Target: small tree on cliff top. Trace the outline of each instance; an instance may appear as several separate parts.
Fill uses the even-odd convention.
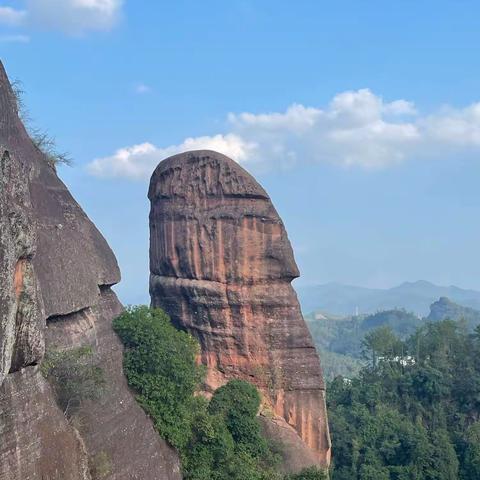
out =
[[[32,127],[32,121],[23,99],[25,94],[21,81],[17,80],[12,82],[12,89],[16,105],[16,108],[18,115],[24,124],[31,139],[34,144],[44,155],[49,165],[53,168],[60,164],[68,165],[72,165],[72,160],[68,153],[60,151],[57,147],[55,139],[46,132],[38,128]]]

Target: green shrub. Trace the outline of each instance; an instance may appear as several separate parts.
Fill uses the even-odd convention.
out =
[[[182,462],[185,478],[199,480],[209,480],[215,478],[221,478],[221,474],[233,460],[235,456],[235,444],[231,434],[221,416],[209,414],[207,408],[207,399],[199,398],[192,422],[191,436],[187,447],[183,453],[182,458]]]
[[[225,385],[219,388],[215,391],[208,408],[211,413],[216,414],[227,415],[231,412],[235,412],[240,415],[253,418],[257,415],[260,405],[261,400],[257,389],[250,383],[240,380],[231,380]]]
[[[103,394],[105,387],[104,371],[96,364],[92,348],[88,346],[66,350],[51,350],[47,351],[41,366],[41,371],[53,387],[58,404],[63,409],[66,416],[71,415],[73,411],[79,407],[83,401],[98,399]]]
[[[286,477],[285,480],[327,480],[329,475],[323,470],[319,469],[315,467],[311,467],[301,471],[301,472],[297,474],[293,474]]]
[[[190,437],[192,416],[195,402],[194,393],[203,377],[203,369],[196,364],[196,356],[199,350],[198,344],[191,335],[177,330],[171,325],[169,317],[160,309],[151,309],[145,306],[128,308],[124,313],[114,320],[113,327],[126,347],[124,357],[124,370],[129,384],[137,394],[137,400],[153,420],[157,429],[170,444],[182,451],[186,446]]]
[[[108,455],[105,451],[101,451],[92,458],[90,462],[90,473],[93,480],[101,480],[109,476],[112,470],[112,466]]]
[[[247,456],[261,463],[266,470],[271,470],[276,467],[280,457],[274,451],[273,446],[268,443],[261,433],[260,425],[257,415],[260,406],[261,400],[258,390],[250,383],[240,380],[232,380],[215,391],[208,407],[209,412],[213,415],[221,415],[235,443],[236,452],[243,457]]]
[[[216,390],[210,402],[208,409],[211,414],[222,416],[236,444],[238,449],[250,455],[254,458],[262,458],[269,454],[269,447],[266,441],[261,434],[257,415],[260,405],[260,396],[256,388],[249,383],[241,380],[231,380],[230,382]]]
[[[48,164],[55,169],[58,164],[72,165],[72,160],[68,153],[58,150],[55,139],[46,132],[40,129],[32,127],[32,123],[23,99],[25,93],[22,84],[19,80],[15,80],[12,84],[12,89],[16,106],[17,113],[24,124],[31,139],[35,146],[43,153]]]
[[[168,316],[161,310],[140,306],[129,308],[113,322],[113,326],[125,346],[124,369],[128,382],[137,395],[137,399],[146,412],[151,416],[160,435],[179,451],[182,462],[183,476],[187,480],[280,480],[281,476],[275,470],[277,457],[261,434],[257,414],[260,404],[260,395],[254,386],[241,380],[233,380],[217,390],[210,401],[194,394],[199,389],[205,370],[196,363],[199,346],[192,336],[173,327]]]

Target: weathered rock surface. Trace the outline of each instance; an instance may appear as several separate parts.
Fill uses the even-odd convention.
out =
[[[95,305],[69,315],[50,318],[46,334],[46,341],[50,348],[61,349],[87,345],[92,347],[96,351],[108,383],[105,394],[98,400],[86,403],[80,413],[81,421],[78,427],[88,452],[93,452],[93,462],[101,456],[108,459],[112,467],[112,479],[139,480],[149,479],[176,480],[181,478],[178,456],[156,433],[151,422],[147,420],[144,413],[130,392],[121,368],[123,352],[116,335],[110,325],[111,318],[121,313],[122,308],[115,295],[109,288],[102,288]]]
[[[330,444],[325,403],[325,389],[319,360],[310,335],[301,314],[297,298],[290,282],[299,274],[284,226],[265,191],[247,172],[231,159],[211,151],[195,151],[173,156],[161,162],[152,176],[149,193],[151,203],[150,224],[150,289],[152,305],[164,308],[176,324],[188,330],[199,340],[201,347],[201,360],[208,368],[206,390],[213,390],[231,378],[243,378],[257,385],[264,394],[266,410],[271,409],[275,415],[275,423],[270,430],[289,429],[289,442],[296,438],[296,446],[305,452],[297,468],[315,463],[329,464]]]
[[[36,244],[36,233],[32,218],[32,210],[27,180],[31,171],[15,160],[6,149],[0,146],[0,386],[8,373],[37,362],[42,358],[44,351],[43,322],[32,262]]]
[[[0,480],[82,480],[91,478],[90,469],[100,457],[104,465],[102,478],[120,480],[177,480],[181,479],[178,457],[155,432],[151,422],[136,403],[122,375],[122,347],[111,327],[111,320],[122,311],[122,307],[109,287],[121,280],[116,260],[104,239],[79,206],[59,179],[43,153],[33,144],[19,118],[13,93],[4,69],[0,64],[0,351]],[[44,349],[74,348],[91,345],[108,384],[100,401],[81,406],[74,428],[57,406],[50,387],[39,373],[38,366],[43,357]]]
[[[88,459],[80,438],[67,422],[63,414],[57,407],[50,387],[36,367],[28,367],[7,376],[1,391],[0,400],[0,480],[20,479],[25,480],[47,479],[62,480],[85,480],[90,479]]]

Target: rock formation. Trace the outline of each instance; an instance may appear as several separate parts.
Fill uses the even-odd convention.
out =
[[[430,322],[435,322],[442,321],[447,319],[455,321],[462,321],[472,332],[480,323],[480,311],[475,309],[458,304],[446,297],[440,297],[438,301],[434,302],[430,307],[430,313],[426,320]]]
[[[93,478],[89,472],[100,457],[104,465],[101,478],[120,480],[180,480],[178,457],[157,435],[151,422],[136,403],[122,374],[122,347],[111,327],[111,320],[123,310],[110,287],[121,280],[116,260],[104,239],[69,193],[42,151],[34,145],[19,118],[16,99],[2,65],[0,63],[0,480],[80,480]],[[88,346],[92,347],[107,382],[105,392],[99,400],[81,407],[75,427],[57,406],[51,387],[41,374],[39,366],[46,350]]]
[[[150,289],[152,305],[164,308],[179,327],[189,330],[201,344],[201,360],[207,367],[206,390],[212,391],[232,378],[241,378],[256,384],[263,393],[265,432],[287,444],[285,462],[293,471],[314,464],[328,465],[330,456],[330,444],[325,403],[325,389],[318,356],[303,318],[291,282],[299,274],[284,226],[265,191],[247,172],[231,159],[211,151],[196,151],[173,156],[161,162],[151,178],[149,197],[151,202],[150,225]]]

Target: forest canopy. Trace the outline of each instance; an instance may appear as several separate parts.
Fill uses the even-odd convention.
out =
[[[338,377],[330,383],[327,397],[333,447],[332,480],[475,480],[480,478],[480,326],[471,334],[461,322],[446,320],[436,323],[427,323],[403,341],[385,326],[368,334],[363,343],[363,352],[369,362],[355,379]]]

